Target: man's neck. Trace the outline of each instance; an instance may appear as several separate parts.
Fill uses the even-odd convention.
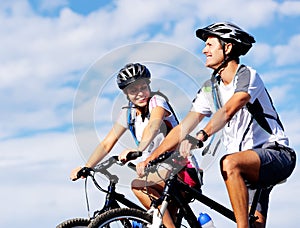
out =
[[[225,68],[221,69],[221,72],[220,70],[219,75],[221,76],[222,82],[225,84],[223,85],[228,85],[233,79],[236,73],[238,68],[238,63],[237,65],[236,61],[230,61]]]

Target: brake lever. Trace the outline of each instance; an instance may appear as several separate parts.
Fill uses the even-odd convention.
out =
[[[82,177],[86,178],[88,176],[92,173],[90,172],[94,170],[93,169],[88,167],[83,167],[82,169],[78,171],[77,175],[77,179],[81,178]]]

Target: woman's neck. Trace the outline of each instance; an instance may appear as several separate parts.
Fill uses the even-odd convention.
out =
[[[143,107],[136,107],[136,116],[142,115],[141,116],[143,120],[147,117],[148,113],[148,109],[147,105]]]

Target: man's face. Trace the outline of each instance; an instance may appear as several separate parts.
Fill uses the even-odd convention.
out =
[[[205,46],[202,52],[206,55],[206,64],[205,62],[206,67],[212,68],[213,69],[217,69],[221,64],[224,59],[224,55],[223,51],[222,46],[219,41],[218,38],[214,37],[208,37],[206,41]]]

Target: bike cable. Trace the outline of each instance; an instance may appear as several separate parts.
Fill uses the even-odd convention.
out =
[[[87,208],[88,216],[89,220],[91,218],[90,215],[90,209],[88,197],[87,190],[87,179],[89,178],[85,178],[85,195]]]

